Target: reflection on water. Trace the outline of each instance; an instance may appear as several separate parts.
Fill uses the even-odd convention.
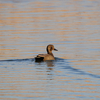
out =
[[[29,99],[51,99],[59,100],[58,99],[68,100],[72,99],[79,100],[77,99],[99,100],[100,98],[99,93],[100,95],[100,4],[100,0],[62,0],[64,1],[58,0],[59,1],[53,0],[23,0],[4,0],[0,2],[0,100],[4,100]],[[37,54],[46,52],[45,48],[48,44],[52,44],[60,51],[52,53],[57,57],[55,61],[37,62],[34,61],[34,58]]]

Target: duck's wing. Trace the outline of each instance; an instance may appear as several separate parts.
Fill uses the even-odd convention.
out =
[[[38,54],[35,58],[36,63],[37,62],[39,62],[43,61],[46,55],[47,54]]]
[[[51,60],[55,60],[54,56],[49,54],[38,54],[36,58],[35,59],[36,61],[40,60],[38,61],[42,60],[40,61]]]

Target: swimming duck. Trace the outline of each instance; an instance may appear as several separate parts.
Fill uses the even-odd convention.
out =
[[[47,54],[39,54],[35,57],[35,61],[42,61],[51,60],[55,60],[54,56],[52,52],[52,50],[58,51],[57,48],[56,50],[52,44],[49,44],[46,49],[47,50]]]

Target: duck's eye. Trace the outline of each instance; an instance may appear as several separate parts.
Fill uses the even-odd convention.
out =
[[[50,51],[52,51],[52,47],[51,46]]]

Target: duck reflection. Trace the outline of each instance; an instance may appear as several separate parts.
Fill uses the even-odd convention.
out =
[[[35,62],[36,66],[37,66],[36,69],[37,69],[36,73],[44,77],[41,78],[45,77],[45,80],[53,80],[54,78],[53,79],[54,74],[54,70],[53,72],[55,65],[55,60],[51,60],[47,61]]]
[[[43,62],[45,61],[40,61],[36,62],[36,64],[41,65],[43,65],[45,62],[45,66],[46,64],[47,66],[51,71],[53,66],[54,67],[55,66],[54,63],[56,61],[50,60],[49,60],[47,61]]]

